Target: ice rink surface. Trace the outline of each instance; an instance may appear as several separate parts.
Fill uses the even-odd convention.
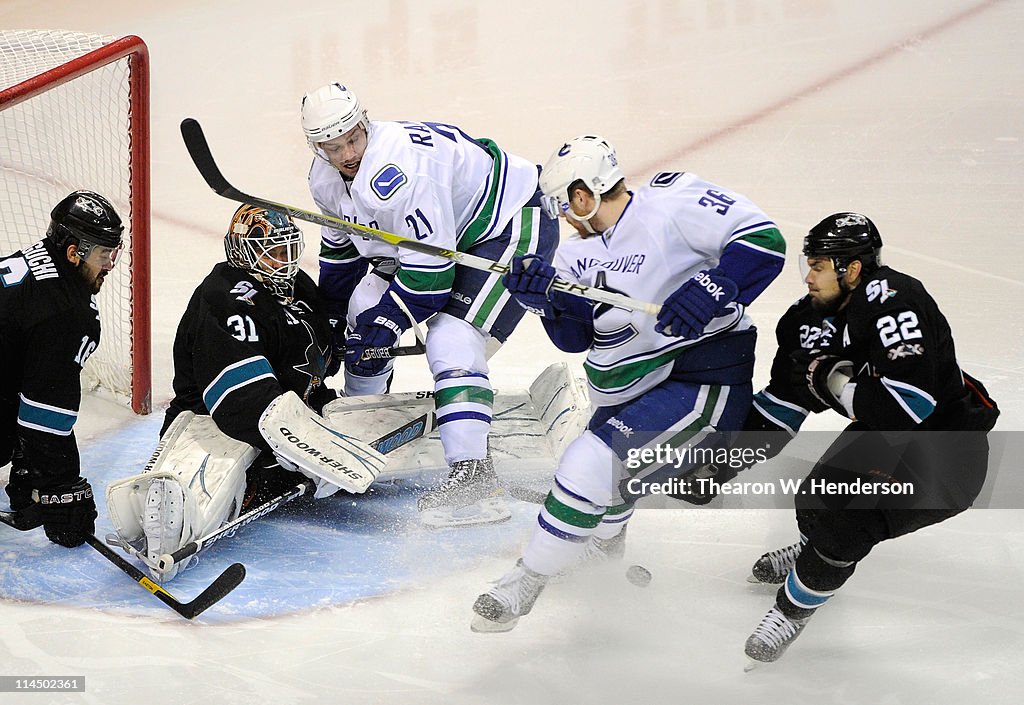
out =
[[[795,255],[806,229],[834,210],[869,214],[882,231],[887,262],[923,280],[951,323],[961,365],[984,381],[1003,409],[998,431],[1022,431],[1024,323],[1017,304],[1024,288],[1019,230],[1024,208],[1024,63],[1020,58],[1024,3],[1010,1],[732,0],[560,3],[306,1],[289,7],[264,0],[147,2],[3,0],[0,15],[3,28],[58,28],[143,37],[152,58],[154,399],[158,415],[170,397],[170,348],[176,324],[194,286],[222,256],[220,240],[234,206],[208,191],[185,154],[177,126],[186,115],[200,119],[225,174],[241,189],[308,208],[305,175],[311,157],[298,124],[298,99],[320,84],[339,79],[357,91],[373,118],[447,121],[541,163],[568,136],[597,132],[615,143],[625,172],[636,187],[658,170],[689,170],[749,196],[780,224],[790,249],[786,271],[751,308],[762,332],[755,386],[767,380],[775,320],[802,291]],[[473,635],[468,628],[473,598],[510,567],[530,530],[534,508],[519,503],[510,524],[428,533],[412,520],[414,494],[398,488],[359,508],[334,505],[319,517],[288,513],[265,520],[170,585],[184,600],[233,559],[246,563],[250,575],[234,595],[195,624],[179,619],[86,547],[66,552],[37,535],[3,534],[0,561],[0,676],[86,676],[86,693],[0,695],[2,703],[226,705],[232,703],[803,703],[942,704],[1019,702],[1024,691],[1024,510],[980,509],[877,548],[779,663],[744,674],[743,642],[772,601],[772,592],[747,586],[743,579],[757,555],[795,539],[790,511],[650,509],[632,520],[627,560],[650,568],[654,582],[642,591],[615,573],[551,586],[514,631],[503,635]],[[77,429],[88,475],[100,482],[136,472],[149,455],[159,425],[94,396],[86,401]],[[556,352],[535,320],[528,320],[491,363],[497,388],[523,388],[551,362],[566,360],[579,372],[582,358]],[[430,381],[422,359],[406,358],[398,363],[397,391],[427,388]],[[822,415],[813,428],[838,430],[841,420]],[[304,264],[315,272],[312,246]]]

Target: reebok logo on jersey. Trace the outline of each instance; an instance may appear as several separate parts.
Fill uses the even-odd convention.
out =
[[[631,437],[635,431],[630,427],[615,417],[611,417],[606,423],[621,432],[626,437]]]
[[[714,282],[710,276],[705,272],[700,272],[693,277],[694,281],[704,288],[707,292],[713,296],[716,301],[720,301],[726,292],[721,286]]]

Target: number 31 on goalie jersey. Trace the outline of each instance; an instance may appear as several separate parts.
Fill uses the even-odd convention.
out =
[[[229,329],[231,329],[231,335],[239,341],[248,342],[257,342],[259,339],[254,321],[247,315],[240,315],[236,314],[229,317],[226,322]]]

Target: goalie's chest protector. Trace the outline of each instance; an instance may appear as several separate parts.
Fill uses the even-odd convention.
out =
[[[206,299],[211,307],[222,309],[202,318],[206,325],[225,325],[232,339],[207,351],[210,356],[219,360],[210,369],[225,369],[236,363],[240,357],[260,353],[266,357],[280,386],[285,390],[293,391],[305,401],[322,384],[326,370],[327,343],[329,336],[327,321],[314,283],[306,273],[301,271],[297,275],[293,300],[286,304],[251,279],[247,273],[222,263],[206,284],[216,288]],[[255,385],[253,393],[260,395],[259,385]]]

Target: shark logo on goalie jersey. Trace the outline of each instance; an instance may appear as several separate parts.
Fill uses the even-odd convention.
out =
[[[320,348],[316,343],[316,336],[310,324],[304,320],[300,321],[308,336],[310,341],[305,350],[305,362],[292,366],[296,371],[309,376],[310,380],[303,393],[299,395],[308,406],[312,394],[323,384],[323,380],[326,373],[326,362],[327,348]]]

